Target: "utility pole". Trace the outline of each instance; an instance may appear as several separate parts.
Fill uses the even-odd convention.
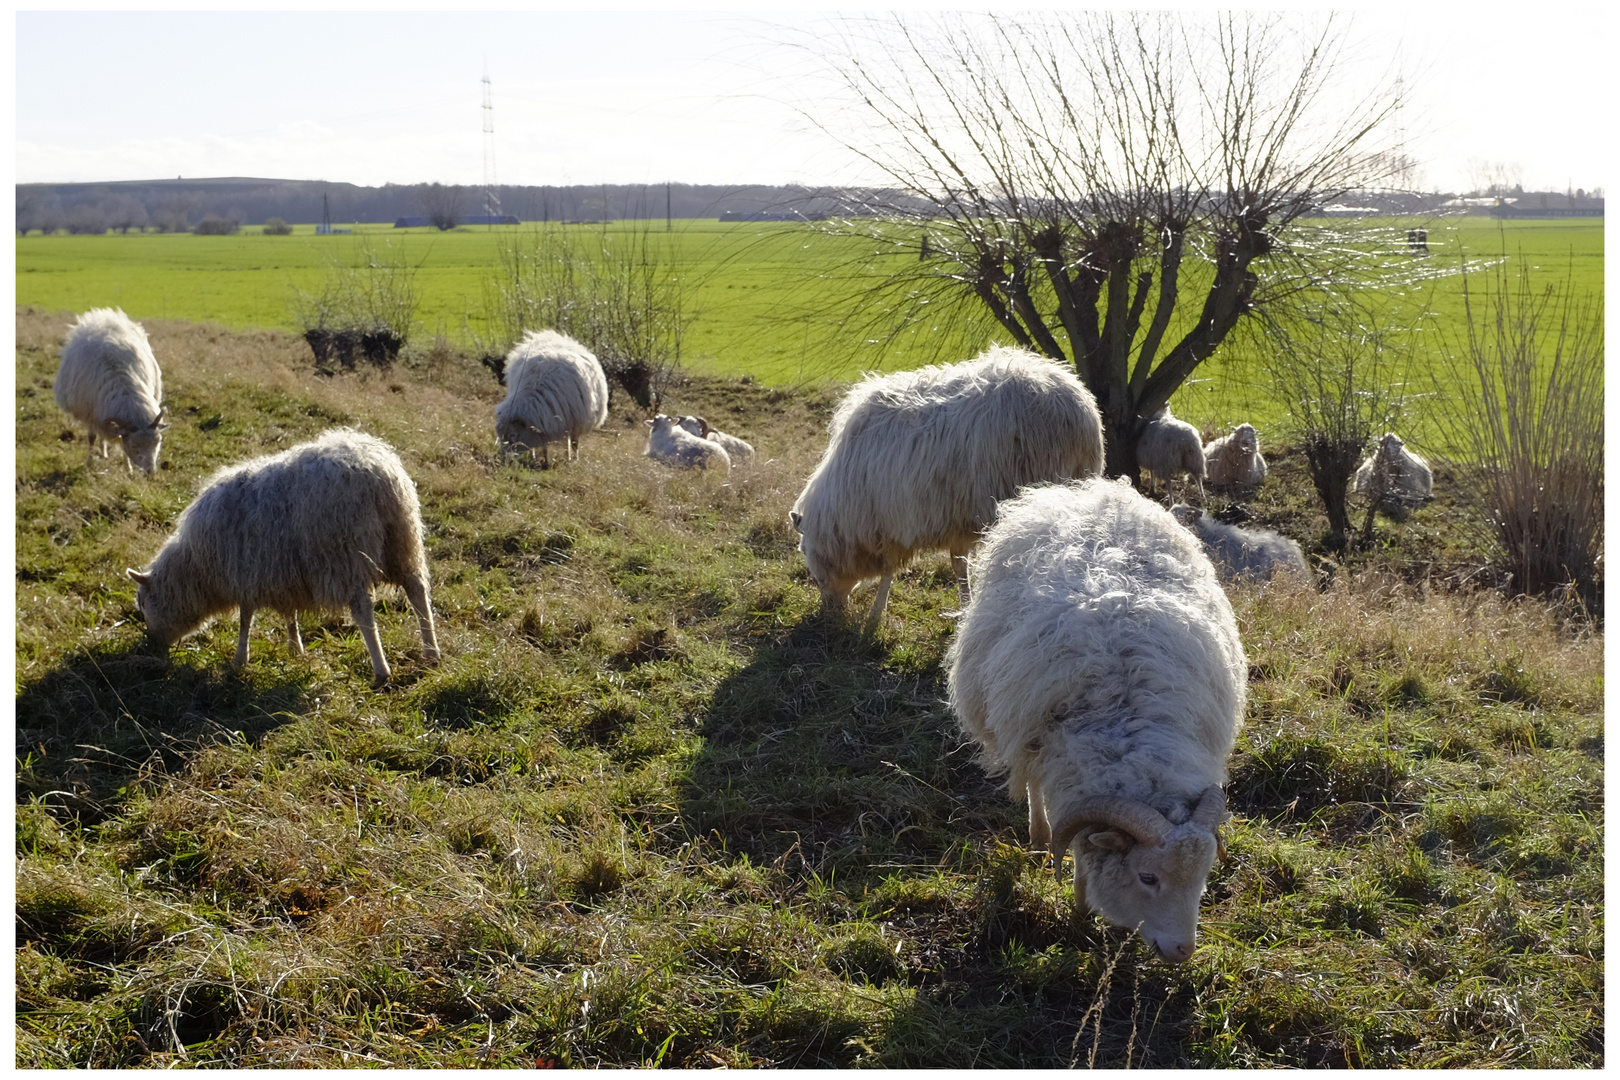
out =
[[[482,78],[483,100],[483,144],[484,208],[486,215],[496,219],[501,213],[500,202],[497,190],[492,95],[492,84],[488,73],[486,59],[486,70]]]

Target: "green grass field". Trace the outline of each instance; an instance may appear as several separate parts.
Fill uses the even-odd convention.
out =
[[[1228,848],[1203,900],[1200,951],[1180,968],[1153,961],[1131,933],[1074,922],[1068,888],[1029,844],[1022,811],[981,768],[945,703],[942,665],[959,599],[944,555],[919,558],[898,580],[875,640],[822,620],[785,512],[818,458],[838,389],[701,376],[673,387],[669,410],[701,412],[756,444],[759,461],[726,477],[672,472],[641,457],[645,428],[617,395],[607,428],[584,438],[579,461],[541,470],[494,461],[494,380],[467,358],[324,378],[291,334],[159,319],[126,297],[59,295],[49,305],[121,302],[148,320],[174,420],[156,477],[129,476],[118,457],[92,459],[50,396],[66,321],[60,309],[17,314],[16,1067],[1351,1067],[1600,1068],[1605,1064],[1603,631],[1570,612],[1481,587],[1477,518],[1441,468],[1436,501],[1400,521],[1380,520],[1375,548],[1304,583],[1231,588],[1250,671],[1246,725],[1230,762]],[[244,672],[227,671],[237,632],[229,616],[160,655],[146,644],[124,568],[148,561],[210,470],[248,455],[281,450],[340,423],[394,443],[421,491],[443,660],[426,666],[403,597],[384,589],[377,615],[395,684],[373,693],[365,647],[344,616],[306,615],[306,657],[292,658],[277,619],[260,618]],[[1324,525],[1298,452],[1268,445],[1272,471],[1249,506],[1259,522],[1312,543]],[[46,251],[166,249],[184,266],[215,242],[192,237],[51,239]],[[273,238],[240,237],[218,250],[263,250]]]
[[[316,289],[333,259],[354,261],[365,248],[418,267],[419,337],[441,334],[462,345],[481,324],[485,291],[499,244],[521,230],[477,229],[448,232],[365,227],[355,236],[318,237],[305,225],[286,238],[246,233],[225,238],[184,235],[30,236],[17,239],[17,304],[72,311],[107,305],[121,306],[135,318],[171,318],[215,322],[227,328],[292,328],[291,293]],[[772,386],[851,379],[865,369],[893,369],[972,355],[1001,329],[975,311],[964,321],[913,327],[890,342],[873,340],[870,331],[845,319],[865,290],[889,270],[878,244],[787,225],[680,221],[666,234],[661,223],[616,222],[608,231],[621,235],[650,227],[649,241],[664,248],[686,286],[691,321],[682,360],[695,373],[733,377],[748,374]],[[1567,274],[1576,289],[1602,294],[1603,227],[1589,220],[1507,221],[1460,217],[1429,223],[1431,256],[1420,268],[1433,279],[1382,289],[1386,300],[1411,312],[1430,306],[1443,327],[1461,313],[1461,279],[1453,272],[1462,259],[1508,258],[1514,267],[1532,267],[1538,282],[1562,285]],[[1249,356],[1239,334],[1211,359],[1174,400],[1178,414],[1211,429],[1246,420],[1274,426],[1282,413],[1269,396],[1268,378]],[[1402,280],[1411,276],[1417,261],[1394,253],[1382,262]],[[1387,237],[1406,228],[1401,221],[1365,225],[1372,235]]]

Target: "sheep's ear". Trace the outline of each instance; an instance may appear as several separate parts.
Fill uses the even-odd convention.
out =
[[[1136,840],[1123,832],[1110,829],[1092,833],[1088,839],[1091,844],[1102,849],[1115,852],[1124,852],[1136,845]]]
[[[796,530],[802,533],[802,527],[803,517],[798,511],[790,511],[789,516],[791,523]]]
[[[126,568],[126,573],[130,579],[141,585],[146,585],[150,583],[152,574],[148,571],[140,571],[133,568]]]
[[[713,430],[705,418],[701,416],[696,417],[702,431],[703,437],[707,437],[709,433]]]
[[[655,422],[653,419],[648,419],[643,422],[648,426],[654,426]]]
[[[159,411],[151,426],[156,430],[167,430],[171,425],[169,421],[165,419],[166,407],[160,407]]]

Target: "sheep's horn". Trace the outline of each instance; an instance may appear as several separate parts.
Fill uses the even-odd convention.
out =
[[[1196,824],[1213,833],[1221,823],[1225,815],[1226,803],[1224,793],[1219,786],[1212,786],[1204,791],[1194,811],[1191,820]]]
[[[1066,850],[1083,824],[1100,822],[1128,833],[1143,845],[1153,847],[1161,845],[1174,827],[1160,812],[1142,802],[1115,796],[1095,796],[1083,800],[1071,807],[1053,829],[1052,851],[1057,855]]]

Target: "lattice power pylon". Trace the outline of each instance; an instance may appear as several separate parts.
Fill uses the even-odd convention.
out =
[[[491,217],[500,217],[501,211],[497,188],[492,95],[491,81],[486,69],[482,79],[483,89],[483,108],[484,192],[484,212]]]

